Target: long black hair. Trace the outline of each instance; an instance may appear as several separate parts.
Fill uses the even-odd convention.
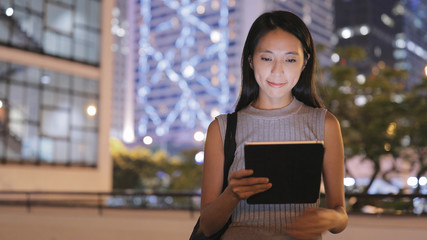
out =
[[[254,72],[250,65],[249,61],[253,56],[256,47],[261,37],[269,32],[278,28],[290,33],[299,39],[302,45],[304,53],[304,58],[307,62],[296,85],[292,90],[292,94],[300,101],[309,106],[316,107],[324,107],[317,93],[314,78],[315,61],[316,57],[315,48],[311,35],[307,27],[301,19],[293,13],[285,11],[273,11],[264,13],[257,18],[252,25],[247,36],[243,50],[241,61],[242,80],[241,91],[235,110],[238,111],[246,107],[258,98],[259,91],[259,87],[255,79]]]

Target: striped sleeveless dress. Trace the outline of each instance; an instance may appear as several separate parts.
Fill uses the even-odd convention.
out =
[[[236,149],[234,161],[230,169],[230,173],[245,168],[244,159],[244,143],[249,142],[278,141],[324,141],[324,125],[326,109],[320,108],[313,108],[306,105],[294,98],[291,104],[283,108],[274,110],[264,110],[256,109],[251,106],[245,108],[238,112],[238,119],[236,133]],[[247,204],[246,200],[242,200],[235,209],[232,215],[232,223],[221,239],[223,240],[252,239],[278,239],[294,239],[284,234],[288,225],[300,214],[308,207],[319,207],[319,199],[316,203],[306,204],[261,204],[251,205]],[[226,114],[222,114],[217,117],[219,124],[222,138],[224,139],[226,129],[227,119]]]

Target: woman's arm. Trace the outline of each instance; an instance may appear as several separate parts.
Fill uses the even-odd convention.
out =
[[[346,228],[348,221],[348,217],[345,208],[345,197],[343,181],[345,172],[344,165],[344,152],[341,131],[339,123],[333,114],[327,112],[325,120],[325,152],[323,168],[323,180],[325,188],[327,207],[336,211],[336,218],[329,231],[333,233],[338,233],[342,231]]]
[[[289,234],[299,239],[310,239],[318,237],[324,232],[328,230],[333,233],[338,233],[344,230],[347,226],[348,218],[345,208],[344,185],[343,186],[344,170],[344,153],[341,132],[338,120],[331,113],[327,112],[325,119],[325,132],[324,143],[325,151],[323,165],[323,180],[325,188],[327,205],[327,209],[321,208],[314,208],[306,210],[292,225],[288,233]]]
[[[252,170],[241,170],[231,173],[228,186],[223,193],[221,193],[223,182],[224,154],[224,149],[219,127],[218,120],[214,120],[208,128],[204,151],[204,163],[202,184],[201,205],[200,230],[207,236],[212,235],[223,227],[232,213],[234,209],[240,201],[256,193],[267,190],[271,186],[266,178],[259,178],[247,177],[253,174]]]
[[[238,203],[237,199],[234,199],[224,193],[219,199],[221,193],[223,181],[224,155],[224,149],[219,127],[218,120],[214,120],[208,128],[207,133],[204,150],[204,160],[202,184],[201,203],[200,230],[207,236],[213,235],[217,231],[222,228],[227,221],[235,207]]]

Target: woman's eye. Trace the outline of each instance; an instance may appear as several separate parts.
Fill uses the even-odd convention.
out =
[[[296,59],[287,59],[286,62],[288,62],[292,63],[296,62]]]
[[[261,57],[261,60],[264,61],[271,61],[271,58],[265,57]]]

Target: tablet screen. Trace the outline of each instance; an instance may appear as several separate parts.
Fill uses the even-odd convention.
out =
[[[248,204],[273,204],[296,203],[312,203],[316,202],[319,196],[323,159],[324,151],[323,142],[307,141],[301,141],[297,142],[252,142],[246,143],[244,148],[245,154],[245,168],[254,170],[253,177],[268,177],[273,187],[264,192],[256,194],[247,199]]]

